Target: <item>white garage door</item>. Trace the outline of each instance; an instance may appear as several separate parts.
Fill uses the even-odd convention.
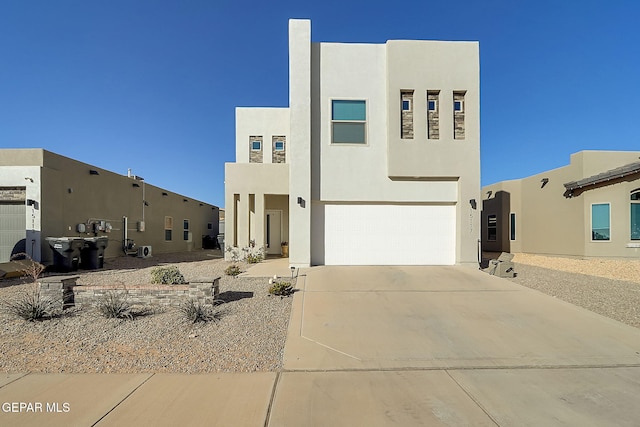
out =
[[[410,205],[325,205],[325,265],[455,265],[456,241],[456,206]]]

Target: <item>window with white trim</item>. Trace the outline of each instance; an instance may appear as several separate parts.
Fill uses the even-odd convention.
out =
[[[640,189],[633,191],[630,197],[630,240],[640,240]]]
[[[366,100],[332,100],[332,111],[331,115],[332,125],[332,132],[331,143],[336,144],[366,144]]]
[[[189,241],[189,232],[190,228],[189,219],[184,219],[183,224],[183,240],[185,241]]]
[[[591,204],[591,229],[592,241],[610,241],[610,204],[608,203]]]

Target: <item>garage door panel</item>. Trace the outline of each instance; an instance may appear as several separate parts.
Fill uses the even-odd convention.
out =
[[[25,217],[26,209],[24,204],[4,204],[0,203],[0,262],[6,262],[10,260],[13,251],[16,245],[22,240],[26,238]]]
[[[455,232],[456,206],[415,205],[325,205],[325,264],[330,265],[450,265],[455,264]]]

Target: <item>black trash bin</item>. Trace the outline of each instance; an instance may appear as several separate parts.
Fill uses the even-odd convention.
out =
[[[81,265],[83,269],[101,269],[104,265],[104,254],[105,250],[108,245],[108,237],[88,237],[83,239],[84,241],[84,246],[81,253]]]
[[[80,263],[81,251],[84,245],[83,239],[78,237],[47,237],[46,239],[53,251],[54,259],[54,268],[59,271],[74,271],[78,269]]]

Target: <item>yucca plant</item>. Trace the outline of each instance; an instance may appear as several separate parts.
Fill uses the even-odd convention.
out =
[[[221,317],[221,313],[213,308],[202,303],[194,299],[187,299],[179,305],[178,309],[184,319],[189,322],[193,323],[214,321],[218,321]],[[222,303],[222,300],[215,300],[214,305]]]
[[[43,320],[57,316],[60,312],[62,307],[61,301],[54,298],[42,296],[37,285],[31,285],[29,289],[22,292],[15,297],[11,299],[3,301],[2,304],[7,311],[11,314],[27,321]]]
[[[97,305],[98,310],[105,318],[116,318],[133,320],[135,314],[130,303],[127,301],[126,292],[123,294],[113,291],[111,291],[106,293],[103,297],[98,300]]]

